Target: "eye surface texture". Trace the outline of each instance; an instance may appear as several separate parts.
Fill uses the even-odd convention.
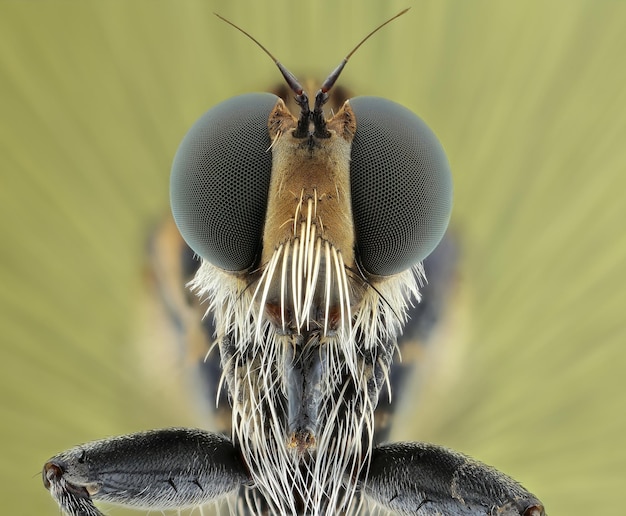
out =
[[[231,98],[210,109],[192,126],[180,144],[173,163],[170,184],[170,199],[173,216],[182,236],[194,252],[214,265],[228,271],[242,271],[252,266],[260,250],[272,165],[268,127],[268,117],[278,98],[273,94],[255,93]]]
[[[392,275],[408,269],[428,256],[440,241],[448,225],[452,204],[452,181],[450,169],[444,150],[431,129],[418,117],[403,106],[379,97],[357,97],[348,101],[356,116],[356,132],[352,143],[350,172],[352,203],[355,228],[357,253],[360,265],[369,274],[384,276]]]

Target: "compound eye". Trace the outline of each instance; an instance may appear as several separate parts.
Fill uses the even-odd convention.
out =
[[[231,271],[242,271],[252,267],[260,252],[262,234],[266,211],[272,164],[268,126],[268,118],[278,99],[275,95],[258,93],[242,95],[222,102],[205,113],[192,127],[181,142],[173,162],[170,185],[170,199],[173,216],[182,236],[195,253],[219,268]]]
[[[363,269],[373,275],[388,276],[404,271],[427,257],[440,241],[448,225],[452,204],[452,182],[450,169],[444,150],[434,134],[422,120],[406,108],[388,100],[376,97],[357,97],[348,101],[356,117],[356,132],[352,143],[350,172],[352,201],[358,259]]]

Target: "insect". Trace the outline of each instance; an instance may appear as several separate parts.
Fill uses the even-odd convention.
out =
[[[294,117],[280,97],[270,94],[245,94],[220,103],[199,119],[182,141],[172,167],[171,202],[175,222],[188,245],[202,260],[190,288],[208,302],[207,321],[217,348],[220,372],[211,384],[228,418],[224,425],[231,435],[186,428],[154,430],[87,443],[52,457],[43,467],[43,482],[63,511],[72,516],[102,516],[94,500],[150,510],[182,509],[229,497],[232,512],[260,514],[352,514],[367,511],[371,504],[396,513],[427,515],[545,515],[541,502],[508,476],[457,452],[420,442],[382,444],[387,435],[391,393],[402,383],[392,367],[395,353],[413,341],[404,330],[424,318],[423,305],[417,304],[425,278],[424,262],[445,235],[452,204],[451,172],[442,146],[425,123],[406,108],[380,97],[350,98],[327,118],[323,110],[330,92],[349,58],[370,36],[406,10],[377,27],[356,46],[322,84],[311,105],[307,94],[296,78],[262,46],[240,28],[274,60],[294,96],[299,113]]]

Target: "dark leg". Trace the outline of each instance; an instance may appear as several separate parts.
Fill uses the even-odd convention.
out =
[[[515,481],[494,469],[459,453],[434,445],[422,443],[396,443],[377,447],[373,451],[369,475],[362,488],[363,492],[386,509],[402,514],[416,514],[420,516],[434,516],[443,514],[450,516],[545,516],[545,511],[540,501]]]
[[[169,509],[190,507],[211,501],[233,492],[249,482],[247,471],[230,440],[221,435],[193,429],[163,429],[100,440],[75,447],[52,458],[43,466],[43,483],[64,512],[71,516],[104,516],[93,504],[94,500],[137,508],[152,509]]]

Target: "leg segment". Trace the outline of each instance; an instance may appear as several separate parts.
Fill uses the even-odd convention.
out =
[[[75,447],[50,459],[43,467],[43,482],[64,512],[71,516],[104,516],[93,504],[94,500],[137,508],[152,509],[167,509],[193,507],[214,500],[238,489],[249,482],[247,471],[231,441],[224,436],[200,430],[179,428],[150,431],[96,441]]]
[[[459,453],[434,445],[422,443],[396,443],[377,447],[373,451],[369,474],[362,488],[364,493],[386,509],[402,514],[417,514],[421,516],[434,516],[438,515],[457,516],[545,516],[544,508],[538,499],[509,477],[492,468]]]

